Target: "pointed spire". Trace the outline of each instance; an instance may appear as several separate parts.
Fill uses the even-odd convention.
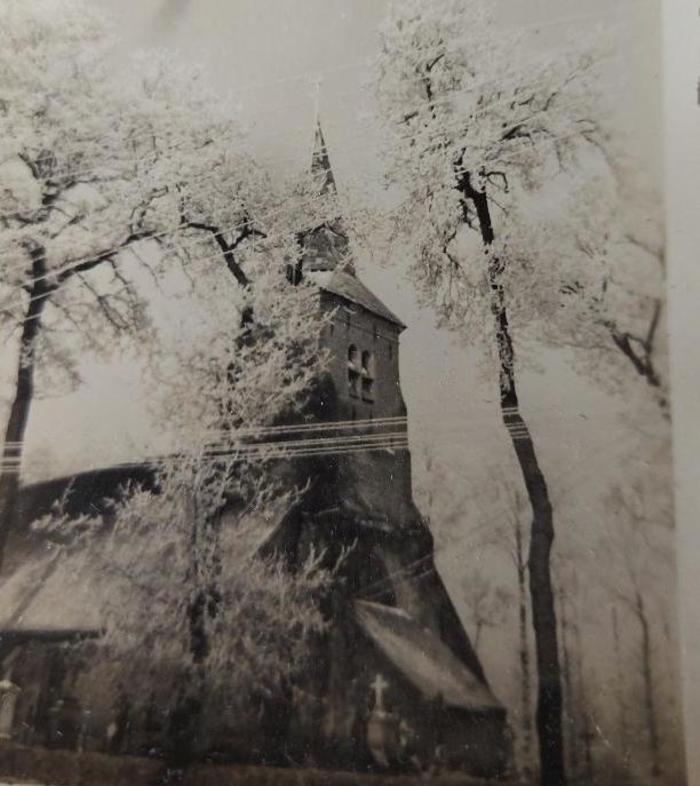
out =
[[[331,166],[327,147],[322,129],[320,118],[320,101],[322,78],[319,74],[315,83],[314,110],[314,122],[315,130],[311,160],[311,175],[313,180],[318,186],[318,195],[330,194],[334,197],[338,196],[334,177]]]
[[[319,117],[317,115],[313,152],[312,151],[311,171],[312,177],[318,184],[318,192],[320,196],[329,193],[337,197],[337,191],[335,181],[331,167],[328,152]]]
[[[306,233],[304,240],[303,267],[306,272],[342,269],[347,272],[354,273],[347,236],[343,226],[342,218],[338,215],[333,219],[325,222]],[[333,203],[337,198],[337,190],[328,152],[318,113],[318,93],[317,91],[316,104],[315,133],[311,161],[311,178],[318,196],[328,196]],[[317,83],[319,89],[321,83]]]

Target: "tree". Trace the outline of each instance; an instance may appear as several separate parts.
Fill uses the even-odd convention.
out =
[[[564,677],[565,699],[565,728],[568,733],[567,746],[569,772],[578,779],[582,772],[586,782],[593,782],[593,766],[591,714],[587,695],[588,691],[584,677],[584,651],[581,635],[581,612],[579,606],[580,590],[575,555],[560,551],[557,555],[555,574],[556,578],[556,592]]]
[[[488,470],[489,484],[479,484],[479,493],[488,495],[490,516],[478,531],[479,542],[485,547],[494,549],[505,556],[514,569],[517,592],[518,648],[520,715],[519,734],[520,742],[519,759],[523,780],[527,783],[531,778],[534,751],[533,742],[533,714],[531,660],[531,647],[528,629],[527,574],[527,545],[523,519],[528,514],[520,492],[501,467],[493,467]]]
[[[502,626],[511,601],[510,593],[502,587],[496,586],[479,571],[475,570],[469,573],[462,582],[463,594],[474,631],[474,647],[477,652],[481,635],[484,628]]]
[[[151,371],[171,394],[163,409],[180,450],[159,472],[159,493],[128,488],[109,519],[68,521],[59,513],[42,523],[84,556],[92,578],[106,578],[97,601],[105,627],[99,643],[108,670],[123,687],[144,688],[157,667],[159,685],[174,688],[155,697],[172,715],[171,742],[183,758],[196,751],[200,720],[204,723],[217,696],[232,702],[285,692],[312,633],[323,626],[314,597],[328,579],[316,554],[291,577],[275,557],[261,558],[256,549],[270,519],[294,499],[295,490],[280,489],[270,477],[261,446],[241,447],[241,440],[255,442],[254,432],[303,402],[311,382],[323,368],[316,290],[302,283],[289,287],[288,266],[298,255],[298,232],[323,221],[330,198],[313,192],[313,183],[273,183],[251,162],[226,113],[220,110],[195,73],[161,52],[142,57],[127,80],[112,80],[107,71],[103,22],[81,4],[68,2],[59,14],[48,1],[28,6],[13,2],[3,7],[8,100],[4,104],[8,149],[4,167],[15,174],[3,195],[2,239],[6,249],[7,328],[21,330],[16,397],[8,426],[2,477],[3,535],[7,534],[16,497],[23,438],[31,404],[38,356],[52,363],[68,360],[69,341],[50,357],[45,349],[48,337],[66,324],[101,352],[110,346],[99,331],[136,332],[150,354]],[[199,324],[183,345],[166,356],[162,344],[145,334],[146,296],[124,255],[125,249],[159,288],[177,271],[190,285],[187,310],[200,298]]]
[[[155,490],[129,486],[107,517],[68,519],[59,511],[36,524],[44,532],[60,536],[66,559],[76,559],[83,567],[78,580],[94,588],[96,608],[103,627],[98,638],[100,681],[127,698],[130,707],[143,715],[150,704],[172,719],[166,743],[179,766],[201,751],[221,718],[252,725],[260,707],[285,697],[308,656],[311,639],[326,628],[318,602],[332,579],[323,554],[312,552],[292,574],[283,558],[260,549],[304,489],[282,487],[273,468],[287,453],[283,445],[260,436],[281,416],[300,411],[326,360],[318,345],[324,320],[320,315],[317,290],[305,284],[289,286],[284,261],[265,254],[267,274],[254,277],[255,285],[243,291],[225,271],[217,269],[201,279],[192,297],[203,321],[174,359],[166,347],[157,380],[164,397],[161,413],[183,449],[161,462]],[[252,325],[240,316],[252,306],[256,319]]]
[[[552,136],[555,154],[561,129],[550,130],[550,119],[568,118],[568,114],[554,111],[561,91],[573,74],[562,78],[562,70],[521,73],[522,65],[490,29],[477,3],[459,4],[444,1],[422,9],[418,3],[404,3],[384,33],[384,52],[379,83],[379,98],[395,139],[390,177],[398,177],[409,193],[407,214],[425,216],[425,221],[415,222],[412,238],[417,244],[416,264],[411,268],[419,289],[444,320],[474,342],[491,324],[499,379],[501,411],[519,462],[533,514],[530,544],[530,582],[539,676],[537,714],[542,784],[548,786],[563,784],[562,693],[554,603],[549,561],[554,534],[551,501],[530,433],[520,411],[516,385],[515,350],[507,298],[521,295],[506,289],[507,258],[497,244],[487,185],[501,183],[510,190],[514,177],[532,178],[543,163],[537,149]],[[474,227],[483,245],[485,270],[470,270],[456,246],[463,227]],[[506,64],[517,60],[518,74]]]
[[[629,758],[630,752],[630,741],[628,729],[628,714],[627,701],[624,690],[625,685],[621,647],[620,628],[618,618],[618,612],[617,605],[612,607],[611,618],[611,622],[613,638],[615,666],[615,675],[617,683],[618,727],[620,748],[623,752],[623,756],[626,762]]]
[[[484,464],[482,477],[472,476],[468,485],[460,485],[454,465],[437,461],[429,450],[425,450],[421,484],[418,488],[438,543],[438,549],[449,551],[455,547],[455,540],[467,532],[470,552],[477,554],[487,550],[506,558],[508,566],[512,566],[517,604],[517,666],[519,671],[517,723],[513,723],[518,742],[517,759],[524,783],[531,780],[534,750],[531,655],[528,619],[527,576],[527,543],[523,520],[527,514],[526,506],[510,473],[501,466]],[[498,596],[490,595],[492,588],[487,578],[478,570],[466,578],[463,595],[476,631],[475,640],[484,624],[477,626],[477,618],[486,616],[486,624],[494,619],[490,608],[494,603],[497,620],[505,610],[501,602],[512,603],[511,590],[497,588]],[[488,608],[489,614],[479,613],[484,605]]]
[[[108,41],[100,19],[78,4],[67,3],[61,9],[50,3],[24,4],[10,1],[2,5],[0,72],[5,89],[2,105],[2,167],[4,186],[0,200],[0,240],[3,256],[2,283],[2,319],[8,334],[19,333],[16,385],[6,430],[0,481],[0,553],[9,528],[17,494],[24,435],[34,393],[37,356],[51,354],[71,374],[69,359],[54,337],[56,319],[64,315],[88,342],[94,338],[95,317],[99,314],[114,334],[145,323],[141,299],[123,276],[116,260],[117,254],[143,236],[130,219],[135,200],[143,200],[137,177],[124,170],[124,158],[131,138],[138,133],[138,118],[107,84],[105,56]],[[86,275],[100,266],[106,271],[99,283]],[[50,303],[54,311],[54,324],[47,324],[46,309]],[[80,299],[87,295],[95,306],[86,310]]]
[[[165,263],[179,259],[194,282],[193,255],[204,256],[211,265],[223,265],[244,290],[251,282],[238,257],[244,246],[267,238],[268,244],[287,247],[291,256],[296,255],[295,233],[323,209],[316,198],[290,200],[294,187],[273,184],[250,159],[226,109],[209,93],[200,75],[164,52],[145,54],[114,76],[107,23],[82,1],[68,0],[59,7],[47,0],[29,4],[11,0],[0,8],[0,75],[5,86],[2,103],[2,170],[4,186],[0,199],[0,244],[3,254],[1,315],[7,336],[18,336],[17,373],[0,468],[0,555],[11,524],[18,491],[25,433],[36,386],[36,371],[67,373],[71,385],[78,382],[71,351],[77,345],[104,353],[116,349],[121,335],[138,335],[140,348],[149,349],[147,298],[133,273],[137,267],[147,269],[159,287]]]
[[[562,690],[550,562],[554,530],[551,496],[518,398],[516,349],[523,355],[533,338],[547,342],[554,331],[559,345],[575,344],[583,320],[563,322],[558,313],[576,288],[579,274],[590,275],[593,281],[575,301],[579,315],[597,309],[595,329],[622,350],[624,312],[611,321],[605,307],[592,301],[592,291],[599,299],[607,286],[579,249],[572,263],[558,242],[571,222],[544,185],[556,182],[560,203],[562,190],[572,193],[610,178],[602,109],[598,106],[593,55],[573,48],[539,60],[518,40],[495,27],[482,3],[445,1],[426,4],[409,0],[399,5],[385,28],[376,90],[387,138],[388,181],[401,186],[407,195],[396,210],[395,231],[403,233],[416,258],[409,272],[422,298],[434,308],[443,324],[486,352],[498,379],[502,417],[512,441],[533,515],[528,559],[538,678],[537,722],[542,783],[548,786],[565,782],[562,729]],[[577,237],[583,235],[588,214],[577,206]]]
[[[654,635],[655,617],[659,612],[666,621],[670,612],[663,600],[663,587],[668,581],[672,560],[669,541],[671,508],[668,497],[669,489],[661,484],[669,479],[663,475],[651,478],[638,473],[629,483],[613,488],[605,501],[611,517],[600,545],[613,559],[613,567],[604,583],[621,609],[625,609],[638,626],[638,640],[637,655],[642,688],[642,713],[650,757],[649,769],[652,780],[662,776],[662,744],[659,705],[659,677],[654,666]]]
[[[486,543],[495,547],[505,553],[511,561],[515,570],[517,583],[518,621],[518,656],[520,671],[522,748],[521,754],[524,779],[528,780],[530,776],[533,752],[532,725],[533,710],[530,660],[531,656],[528,632],[526,546],[522,521],[524,512],[520,494],[496,471],[493,475],[495,481],[494,486],[502,504],[501,513],[496,523],[486,535]]]
[[[289,505],[293,499],[263,482],[234,485],[231,477],[252,476],[260,469],[239,456],[213,462],[201,456],[169,465],[160,472],[157,493],[130,487],[116,505],[110,521],[53,517],[47,526],[60,529],[63,539],[77,533],[65,549],[85,566],[79,579],[96,589],[94,601],[103,624],[95,653],[90,653],[91,668],[99,673],[98,689],[116,703],[118,698],[126,699],[137,721],[149,707],[170,720],[161,741],[174,764],[181,766],[206,749],[218,721],[253,723],[260,705],[283,698],[308,657],[311,637],[326,628],[318,604],[331,576],[322,564],[323,554],[311,555],[296,573],[291,573],[281,557],[261,557],[257,550],[269,529],[269,519],[283,514],[282,499]],[[234,513],[227,508],[228,495],[241,495]]]
[[[547,318],[534,327],[539,342],[570,350],[581,374],[617,394],[635,379],[642,381],[663,413],[667,415],[668,403],[663,290],[665,274],[662,231],[657,207],[659,200],[643,182],[629,174],[632,167],[611,159],[601,173],[594,162],[592,174],[586,168],[564,185],[558,180],[537,197],[544,200],[546,215],[530,210],[526,221],[513,222],[506,241],[510,266],[521,273],[511,276],[511,288],[529,291],[537,300]],[[537,252],[537,268],[530,263],[535,248]]]

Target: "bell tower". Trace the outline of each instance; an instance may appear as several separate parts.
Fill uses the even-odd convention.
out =
[[[405,326],[399,318],[363,284],[356,273],[347,233],[341,216],[337,215],[303,234],[302,274],[315,282],[320,288],[322,310],[335,311],[335,317],[324,338],[324,343],[331,350],[332,360],[331,370],[337,396],[337,413],[339,420],[364,422],[374,420],[403,419],[404,432],[406,411],[400,389],[399,370],[399,337]],[[337,203],[337,190],[322,129],[317,122],[311,165],[311,178],[318,195]]]
[[[328,607],[330,629],[319,652],[311,694],[322,695],[321,724],[301,746],[321,742],[321,758],[333,750],[334,765],[357,765],[357,727],[363,728],[366,755],[379,767],[390,766],[392,751],[383,751],[380,764],[368,739],[366,708],[381,683],[388,707],[401,705],[406,716],[430,720],[425,728],[434,726],[434,701],[486,713],[482,728],[496,736],[492,763],[483,771],[498,772],[506,757],[505,712],[490,690],[480,663],[435,566],[432,536],[413,499],[406,407],[401,392],[399,365],[400,337],[406,325],[358,278],[349,241],[339,209],[336,215],[302,234],[301,275],[318,285],[321,309],[332,315],[321,341],[330,352],[330,365],[305,421],[312,435],[315,423],[324,451],[296,465],[294,482],[309,489],[286,528],[284,548],[293,561],[303,560],[308,551],[322,549],[331,559],[342,556],[336,589]],[[317,193],[333,202],[338,196],[322,128],[317,124],[310,171]],[[443,676],[448,673],[460,697],[444,697]],[[382,723],[399,723],[389,709],[382,713]],[[458,744],[457,757],[476,742],[464,740]]]

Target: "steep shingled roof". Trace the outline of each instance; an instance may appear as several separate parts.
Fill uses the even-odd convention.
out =
[[[344,270],[337,269],[330,271],[315,271],[308,274],[310,279],[316,283],[321,289],[336,295],[350,302],[361,306],[369,311],[394,324],[403,330],[406,326],[398,317],[355,276]]]
[[[84,556],[61,554],[59,549],[41,549],[29,557],[9,576],[0,583],[0,630],[3,634],[21,632],[90,632],[98,629],[100,625],[94,585],[84,580]]]
[[[446,705],[469,710],[486,710],[503,709],[501,704],[487,685],[480,681],[434,633],[419,625],[415,619],[401,609],[367,601],[354,601],[355,615],[361,627],[377,647],[420,692],[425,697],[431,699],[441,696]]]
[[[0,570],[0,639],[9,634],[61,634],[90,633],[101,629],[102,599],[108,596],[116,598],[123,590],[114,578],[91,570],[89,565],[90,553],[89,548],[68,551],[39,532],[34,532],[30,540],[25,541],[20,564],[13,565],[7,559]],[[132,467],[132,478],[127,478],[123,468],[105,468],[76,476],[77,482],[73,487],[67,477],[22,488],[21,497],[34,497],[33,507],[24,506],[23,510],[42,515],[50,510],[53,503],[70,487],[75,492],[64,500],[72,516],[87,514],[98,516],[108,513],[112,500],[118,498],[123,483],[130,479],[135,483],[153,482],[153,470],[147,465]],[[235,540],[236,548],[247,547],[251,555],[261,550],[277,529],[288,511],[287,501],[282,496],[264,517],[252,512],[235,518],[235,526],[227,526],[230,509],[223,509],[222,518],[221,549],[224,554],[231,552],[231,541]]]

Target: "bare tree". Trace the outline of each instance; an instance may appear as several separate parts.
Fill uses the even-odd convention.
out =
[[[469,485],[462,487],[458,484],[454,468],[440,463],[430,451],[426,451],[425,464],[421,489],[426,509],[436,529],[436,533],[448,547],[467,531],[473,551],[490,550],[505,557],[512,566],[517,602],[517,658],[519,674],[519,719],[515,727],[519,745],[517,755],[523,782],[531,782],[534,759],[533,697],[527,578],[527,535],[523,520],[528,514],[527,505],[515,483],[501,466],[485,466],[483,478],[473,477]],[[477,625],[477,618],[483,616],[479,609],[480,602],[488,605],[494,601],[487,596],[495,588],[477,570],[476,577],[469,573],[464,584],[464,596],[478,638],[485,624]],[[507,589],[502,596],[512,605],[512,595]],[[485,589],[487,597],[479,600]],[[500,607],[495,616],[500,617]]]
[[[607,507],[614,522],[609,525],[603,544],[614,560],[615,568],[613,576],[606,580],[606,586],[617,602],[637,624],[639,671],[642,687],[642,711],[650,758],[650,776],[654,779],[660,778],[663,770],[661,730],[657,697],[658,683],[654,661],[654,606],[658,598],[657,590],[669,564],[667,537],[668,527],[666,520],[670,512],[664,506],[665,494],[659,494],[658,484],[643,478],[638,478],[624,487],[615,487],[607,499]],[[661,614],[667,614],[669,610],[664,609]]]
[[[510,593],[504,588],[496,585],[491,581],[479,570],[473,570],[464,579],[462,583],[463,596],[474,631],[473,645],[477,652],[482,632],[486,628],[498,627],[504,624],[511,601]]]
[[[618,724],[620,748],[626,763],[630,754],[630,742],[628,726],[628,719],[627,698],[625,694],[625,673],[623,665],[622,647],[618,609],[615,604],[611,611],[611,626],[612,630],[615,664],[615,673],[617,686]]]
[[[564,727],[566,747],[568,754],[568,771],[573,774],[578,772],[577,718],[576,714],[572,672],[573,668],[569,626],[565,597],[560,587],[555,590],[557,598],[558,615],[560,630],[560,643],[562,654],[562,662],[564,693]]]
[[[592,726],[592,711],[589,700],[589,691],[584,670],[584,648],[581,634],[582,614],[580,608],[580,591],[577,567],[577,557],[573,554],[563,554],[559,552],[557,561],[556,587],[564,679],[565,695],[565,728],[567,735],[568,768],[572,775],[583,777],[585,783],[592,783],[594,766],[592,742],[594,738]]]
[[[496,469],[491,474],[494,489],[500,503],[498,508],[499,514],[495,523],[487,527],[483,535],[485,544],[493,546],[506,555],[512,563],[515,573],[517,590],[518,620],[518,658],[520,673],[520,686],[521,714],[520,729],[522,738],[521,753],[523,779],[526,783],[531,777],[532,758],[534,750],[533,739],[533,714],[531,660],[528,619],[527,569],[527,550],[526,537],[522,520],[527,513],[520,494],[508,480],[504,474]]]

